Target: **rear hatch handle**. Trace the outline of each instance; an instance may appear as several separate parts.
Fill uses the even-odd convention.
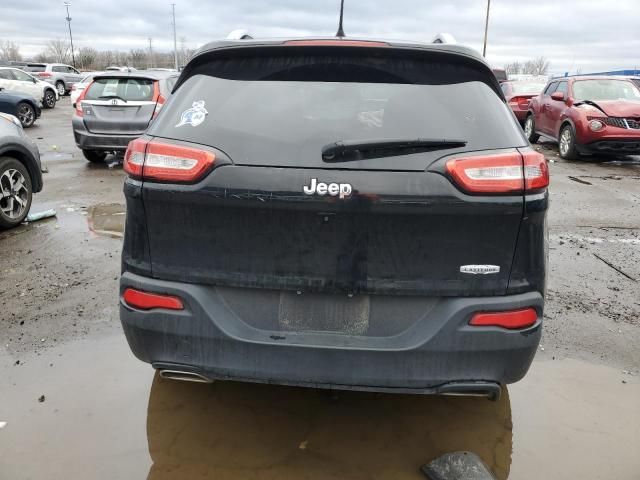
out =
[[[117,99],[121,100],[126,103],[128,103],[127,100],[117,95],[107,95],[105,96],[99,96],[98,99],[103,100],[113,99]]]
[[[347,162],[360,160],[394,156],[453,148],[458,148],[466,146],[467,141],[458,139],[430,139],[419,138],[415,139],[388,139],[366,140],[347,140],[339,141],[325,145],[321,149],[323,161],[329,163]]]

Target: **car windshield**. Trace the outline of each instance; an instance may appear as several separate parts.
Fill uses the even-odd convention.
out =
[[[514,82],[512,85],[512,89],[514,94],[539,94],[544,89],[545,85],[544,83],[519,82],[518,82]]]
[[[575,101],[590,100],[635,100],[640,101],[640,90],[629,81],[623,80],[606,80],[584,80],[576,81],[573,86],[574,95]]]
[[[152,101],[154,92],[153,80],[149,79],[129,78],[99,78],[92,83],[86,93],[85,100],[103,100],[107,98],[118,98],[128,101]]]

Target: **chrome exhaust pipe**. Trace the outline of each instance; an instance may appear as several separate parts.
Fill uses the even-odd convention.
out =
[[[184,381],[200,383],[212,383],[214,381],[200,374],[192,372],[173,370],[163,369],[159,371],[160,377],[167,379]]]

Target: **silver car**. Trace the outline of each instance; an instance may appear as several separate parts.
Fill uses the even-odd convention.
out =
[[[60,96],[62,96],[69,92],[74,84],[82,79],[83,75],[78,70],[71,66],[65,64],[55,63],[48,64],[42,63],[30,63],[25,66],[22,69],[28,72],[32,73],[40,79],[46,81],[55,86]]]

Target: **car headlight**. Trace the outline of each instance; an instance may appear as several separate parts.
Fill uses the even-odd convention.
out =
[[[598,120],[591,120],[589,123],[589,127],[591,131],[597,132],[601,130],[605,127],[604,123]]]
[[[13,123],[17,126],[22,128],[22,125],[18,118],[13,115],[4,113],[0,113],[0,118],[2,118]]]

